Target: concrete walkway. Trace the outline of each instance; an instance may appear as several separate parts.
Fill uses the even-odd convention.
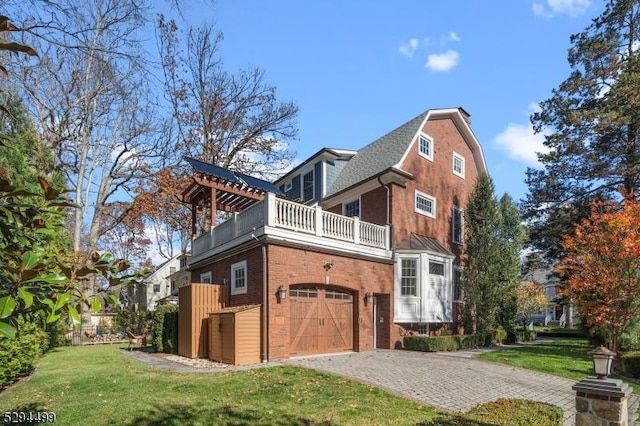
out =
[[[476,359],[477,354],[488,349],[466,351],[429,353],[398,350],[379,350],[368,352],[336,354],[296,358],[278,363],[273,362],[248,366],[218,366],[211,368],[195,367],[149,354],[143,351],[123,351],[126,355],[164,371],[183,373],[207,373],[236,371],[287,364],[296,365],[337,375],[381,388],[393,394],[414,400],[420,403],[453,412],[466,412],[476,405],[500,398],[512,398],[532,400],[556,405],[564,410],[564,425],[573,425],[575,414],[575,393],[571,388],[576,382],[572,380],[524,369]],[[630,413],[635,413],[639,400],[635,395],[630,398]]]

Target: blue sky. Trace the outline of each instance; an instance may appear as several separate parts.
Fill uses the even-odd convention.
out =
[[[535,153],[541,149],[542,135],[534,136],[529,123],[529,116],[536,104],[550,96],[552,92],[570,73],[567,57],[570,35],[583,30],[604,9],[604,2],[592,0],[534,0],[370,1],[218,0],[215,4],[194,0],[185,7],[185,16],[193,25],[213,21],[224,34],[221,53],[228,70],[257,65],[266,71],[266,81],[276,86],[279,100],[293,100],[300,108],[298,120],[299,138],[291,144],[301,161],[323,147],[358,149],[428,109],[461,106],[471,114],[473,129],[483,148],[487,165],[499,195],[507,191],[517,201],[525,196],[524,172],[527,166],[536,166]]]

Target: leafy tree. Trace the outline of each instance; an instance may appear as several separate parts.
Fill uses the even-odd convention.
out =
[[[463,286],[464,290],[464,321],[467,332],[477,332],[486,339],[491,335],[491,331],[500,325],[507,330],[513,330],[516,313],[516,289],[520,281],[520,269],[519,258],[524,238],[517,207],[508,195],[504,195],[498,203],[495,198],[493,182],[490,177],[483,175],[478,178],[473,191],[468,200],[465,212],[465,241]]]
[[[535,131],[545,133],[545,142],[548,152],[537,154],[543,169],[530,168],[527,172],[528,194],[522,206],[524,215],[532,227],[531,238],[533,246],[544,252],[549,262],[554,262],[563,256],[560,241],[563,235],[570,233],[578,222],[589,215],[589,205],[595,199],[615,199],[620,186],[629,194],[636,193],[640,182],[640,99],[637,95],[640,91],[640,52],[637,48],[640,42],[640,2],[627,0],[608,0],[604,12],[583,31],[572,36],[568,59],[572,71],[568,78],[552,91],[552,96],[540,104],[540,111],[533,114],[532,121]]]
[[[102,305],[108,298],[117,304],[117,299],[105,291],[110,287],[127,284],[144,275],[144,271],[128,273],[129,263],[123,260],[113,258],[110,254],[100,255],[94,253],[91,260],[92,267],[77,267],[76,264],[87,264],[83,260],[56,250],[54,246],[45,243],[48,239],[64,231],[65,209],[72,206],[62,195],[61,191],[49,185],[44,179],[40,179],[41,193],[33,192],[12,186],[6,179],[0,177],[0,336],[13,337],[20,317],[44,324],[58,321],[65,312],[73,324],[78,325],[85,306],[89,304],[94,311],[99,311]],[[105,285],[101,293],[87,299],[80,283],[96,275],[102,276]]]
[[[531,316],[532,315],[544,309],[549,305],[549,301],[541,285],[533,281],[529,281],[519,286],[516,291],[517,303],[517,315],[523,319],[523,328],[525,328],[526,324]]]
[[[621,203],[594,202],[591,216],[576,227],[575,235],[567,235],[563,242],[563,248],[568,254],[561,260],[557,268],[561,275],[566,278],[566,284],[563,293],[575,301],[583,321],[590,330],[600,332],[605,335],[609,349],[617,351],[620,336],[627,331],[640,316],[640,274],[640,229],[637,224],[640,213],[640,202],[627,194]]]

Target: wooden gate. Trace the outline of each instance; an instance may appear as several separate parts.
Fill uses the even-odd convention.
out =
[[[295,355],[300,355],[328,353],[353,350],[353,298],[351,294],[340,290],[320,288],[313,286],[290,289],[290,354]]]
[[[190,358],[203,358],[208,356],[208,318],[210,313],[224,308],[228,299],[229,287],[223,285],[204,283],[193,283],[179,288],[178,339],[178,354]]]

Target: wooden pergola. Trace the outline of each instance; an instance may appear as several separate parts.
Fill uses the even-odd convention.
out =
[[[264,199],[267,192],[281,194],[280,190],[270,182],[191,158],[185,157],[186,161],[191,165],[195,173],[192,182],[182,194],[180,201],[191,204],[192,216],[192,236],[196,237],[197,225],[197,211],[207,209],[210,213],[208,217],[211,227],[215,227],[215,218],[219,212],[239,212]]]

